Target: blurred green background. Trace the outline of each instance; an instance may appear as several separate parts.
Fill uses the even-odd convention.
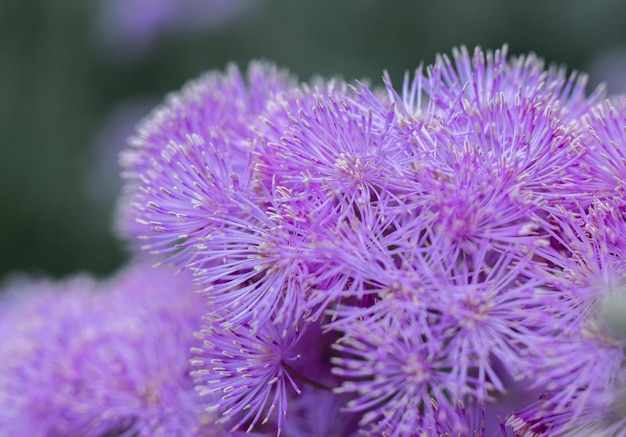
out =
[[[422,60],[429,65],[437,52],[449,52],[453,46],[496,48],[507,42],[512,55],[532,51],[549,61],[590,72],[592,85],[608,79],[611,92],[626,92],[626,2],[616,0],[582,1],[473,1],[345,0],[75,0],[0,0],[0,208],[0,278],[13,270],[61,276],[76,271],[91,271],[99,275],[108,274],[125,260],[123,245],[112,236],[111,228],[114,200],[119,188],[116,155],[135,124],[161,97],[207,69],[222,68],[231,60],[244,66],[253,58],[267,58],[291,70],[304,81],[316,73],[377,81],[385,68],[397,82],[405,70],[413,70]]]

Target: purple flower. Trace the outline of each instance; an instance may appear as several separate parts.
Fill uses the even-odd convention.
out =
[[[464,114],[485,111],[493,111],[497,102],[513,106],[519,98],[534,101],[545,109],[550,107],[558,117],[566,122],[573,121],[588,111],[599,102],[604,91],[601,86],[588,97],[586,93],[587,75],[572,73],[568,77],[564,68],[553,65],[546,68],[543,60],[532,53],[515,57],[507,57],[508,48],[505,44],[501,50],[483,52],[478,46],[471,57],[466,47],[453,49],[453,60],[446,55],[438,55],[434,65],[427,68],[424,75],[424,69],[420,67],[416,72],[414,82],[409,84],[408,75],[405,79],[402,96],[390,89],[400,111],[406,116],[420,118],[444,113],[455,118],[457,109],[461,111],[461,119],[465,118]]]
[[[311,248],[315,243],[307,234],[295,231],[281,220],[273,218],[274,212],[269,213],[242,199],[242,203],[249,211],[240,210],[239,216],[214,218],[211,222],[217,228],[195,245],[196,259],[187,266],[192,268],[199,284],[213,307],[227,309],[219,313],[225,326],[248,324],[255,331],[272,320],[276,323],[285,323],[285,330],[292,330],[294,324],[308,313],[307,294],[323,266],[319,263],[313,264],[308,261],[314,252]]]
[[[622,378],[623,342],[601,319],[601,300],[624,289],[624,223],[622,106],[599,108],[602,90],[585,95],[585,78],[545,64],[533,55],[507,59],[506,48],[493,52],[456,50],[453,61],[442,55],[431,68],[419,69],[398,94],[387,77],[382,90],[339,82],[296,85],[269,67],[252,67],[248,86],[235,71],[192,84],[144,122],[124,159],[128,201],[132,203],[148,251],[194,273],[196,282],[210,307],[202,334],[203,346],[194,350],[195,379],[221,416],[240,430],[294,433],[298,426],[306,433],[306,416],[289,417],[292,407],[330,396],[322,390],[329,385],[366,434],[396,436],[508,433],[493,403],[522,383],[535,390],[524,395],[539,396],[507,420],[520,435],[566,432],[600,426],[587,412],[598,404],[617,412],[619,393],[597,397]],[[305,331],[321,329],[320,339],[309,343]],[[305,394],[311,386],[323,391]]]
[[[291,113],[292,109],[286,104],[285,110],[290,121],[286,131],[275,141],[266,139],[259,157],[262,174],[275,178],[274,183],[279,186],[286,186],[295,193],[313,193],[320,192],[327,197],[333,197],[349,204],[369,203],[380,189],[384,178],[390,183],[395,183],[394,173],[399,167],[403,149],[389,133],[394,114],[389,111],[380,118],[356,99],[334,93],[327,95],[319,90],[313,97],[305,96],[289,104],[299,107],[297,113]]]
[[[126,182],[126,191],[120,203],[119,231],[130,238],[142,240],[144,249],[156,254],[168,254],[172,260],[178,254],[182,265],[190,263],[188,255],[195,245],[219,229],[220,223],[214,225],[214,219],[234,218],[244,213],[247,205],[241,204],[240,197],[259,198],[252,175],[253,170],[252,151],[255,137],[254,123],[272,96],[293,86],[292,79],[285,73],[268,64],[252,63],[245,79],[235,66],[230,66],[226,74],[210,73],[186,85],[181,93],[171,95],[163,106],[157,109],[137,128],[137,135],[130,140],[131,146],[120,158]]]
[[[0,365],[0,428],[9,435],[48,436],[101,436],[105,435],[164,436],[224,435],[196,394],[189,374],[188,351],[194,340],[192,334],[199,324],[202,307],[197,301],[198,297],[189,295],[189,278],[184,275],[174,277],[171,272],[136,266],[127,269],[109,280],[99,283],[88,277],[78,277],[61,282],[26,280],[10,284],[2,301],[2,313],[0,321],[0,349],[3,359]]]
[[[285,326],[268,321],[260,330],[253,330],[246,324],[225,329],[207,317],[208,324],[200,331],[198,338],[202,341],[202,347],[193,349],[192,365],[197,368],[192,374],[201,396],[214,395],[216,403],[209,408],[215,411],[221,416],[217,423],[234,422],[233,430],[244,429],[249,432],[259,425],[275,426],[278,436],[281,432],[283,421],[286,415],[289,393],[300,394],[301,390],[294,374],[293,364],[302,357],[295,349],[305,330],[287,330]]]
[[[401,329],[393,320],[382,320],[377,323],[372,322],[354,323],[333,347],[339,353],[331,360],[336,366],[332,371],[346,381],[335,392],[340,393],[354,393],[358,396],[347,403],[349,411],[366,412],[361,421],[361,426],[369,426],[374,434],[380,434],[383,429],[390,429],[390,436],[401,436],[411,432],[432,432],[435,427],[435,413],[431,398],[440,400],[442,407],[453,409],[449,399],[457,399],[461,393],[455,378],[451,376],[449,370],[454,364],[443,353],[442,346],[428,325],[425,315],[413,317],[409,314],[403,321]]]
[[[626,245],[618,236],[626,232],[626,222],[618,204],[596,200],[590,209],[576,213],[561,211],[560,229],[553,234],[558,243],[553,245],[569,252],[569,257],[545,256],[554,263],[562,263],[559,268],[563,275],[562,301],[567,310],[562,317],[569,319],[567,327],[558,338],[550,343],[541,364],[552,370],[535,380],[535,385],[545,387],[545,392],[538,401],[516,413],[508,422],[517,432],[540,435],[544,433],[574,435],[574,432],[589,432],[603,429],[619,429],[622,422],[616,411],[622,408],[619,404],[623,385],[626,341],[604,316],[602,309],[610,300],[623,299],[626,280],[626,267],[623,261],[626,251]],[[605,430],[606,435],[614,435]]]
[[[626,141],[626,133],[623,128],[626,121],[626,97],[616,98],[614,103],[607,101],[602,105],[598,105],[584,117],[584,124],[587,130],[587,135],[585,139],[587,147],[583,157],[586,169],[592,176],[585,183],[584,188],[594,195],[611,198],[617,196],[622,202],[626,201],[626,149],[623,145]]]
[[[164,36],[173,34],[196,33],[210,31],[217,31],[252,12],[264,2],[250,2],[235,0],[226,2],[217,0],[105,0],[96,3],[95,29],[99,43],[108,53],[107,59],[135,60],[149,53]]]
[[[429,409],[432,385],[398,386],[408,376],[397,369],[412,356],[422,357],[434,371],[433,384],[448,391],[435,397],[446,410],[442,396],[456,405],[466,394],[485,403],[493,392],[506,390],[493,366],[503,364],[501,372],[519,377],[531,375],[541,369],[529,356],[540,354],[547,342],[562,331],[560,313],[547,309],[558,302],[553,269],[535,256],[538,248],[551,244],[539,218],[548,214],[544,206],[558,194],[572,196],[576,188],[562,176],[576,166],[576,130],[563,124],[548,108],[556,97],[540,91],[539,76],[516,95],[498,94],[498,87],[517,86],[518,70],[499,70],[489,64],[489,75],[503,75],[492,90],[497,97],[490,101],[474,87],[459,87],[449,105],[442,103],[455,89],[433,79],[428,91],[431,102],[439,102],[444,110],[434,107],[421,118],[415,104],[397,114],[379,110],[386,103],[365,89],[343,100],[318,98],[313,108],[300,106],[293,125],[280,140],[267,142],[263,168],[293,193],[312,193],[305,218],[313,215],[333,233],[338,243],[331,249],[335,282],[317,294],[327,294],[329,302],[342,300],[331,325],[344,333],[355,361],[338,360],[338,370],[351,391],[364,394],[353,406],[359,411],[378,406],[362,422],[378,421],[374,429],[434,429],[434,411]],[[384,347],[375,339],[380,328],[382,340],[408,346],[404,354],[396,351],[375,358],[380,361],[367,363],[369,351]],[[397,395],[382,391],[375,376],[382,368],[397,376],[396,385],[381,378],[381,385],[400,389]],[[403,333],[412,330],[414,338],[421,332],[421,341],[409,344]],[[482,56],[477,54],[475,68],[486,68]],[[406,410],[420,410],[422,415],[405,417]],[[375,109],[364,116],[366,103]],[[358,163],[343,171],[345,162]],[[338,205],[332,212],[321,205]],[[449,107],[457,101],[465,102],[460,107]],[[418,113],[405,119],[409,109]]]

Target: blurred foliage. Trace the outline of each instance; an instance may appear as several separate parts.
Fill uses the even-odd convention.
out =
[[[346,79],[379,78],[385,68],[396,82],[405,70],[413,70],[422,61],[429,65],[437,52],[449,53],[452,47],[462,44],[495,49],[508,42],[512,54],[534,51],[550,62],[565,63],[571,68],[582,69],[603,49],[626,46],[626,29],[623,25],[626,3],[616,0],[601,0],[596,2],[559,0],[518,2],[489,0],[464,1],[356,0],[241,0],[256,4],[250,13],[222,25],[193,33],[185,32],[160,34],[148,52],[131,60],[108,48],[103,48],[96,31],[98,1],[1,0],[0,9],[0,142],[3,152],[0,167],[0,277],[14,270],[62,275],[82,269],[105,275],[124,261],[123,245],[111,235],[113,198],[97,205],[82,186],[95,155],[88,152],[104,118],[119,103],[140,95],[159,99],[207,69],[222,68],[232,60],[244,66],[253,58],[266,58],[288,68],[305,81],[315,74],[339,75]]]

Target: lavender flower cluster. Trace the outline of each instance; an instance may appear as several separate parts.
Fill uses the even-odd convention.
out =
[[[121,159],[125,184],[116,222],[138,263],[102,284],[86,278],[61,283],[13,284],[3,300],[0,327],[0,429],[10,435],[49,436],[233,436],[246,433],[269,436],[526,436],[626,436],[626,331],[626,98],[606,99],[601,88],[587,95],[585,77],[549,65],[533,55],[509,57],[506,48],[490,52],[462,48],[407,76],[398,92],[385,74],[383,87],[320,78],[302,84],[270,63],[251,63],[245,76],[233,65],[225,73],[210,72],[171,95],[141,123]]]

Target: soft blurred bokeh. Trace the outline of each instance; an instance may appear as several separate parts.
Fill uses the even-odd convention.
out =
[[[119,188],[116,156],[136,122],[166,95],[205,70],[224,67],[230,60],[245,66],[251,58],[266,58],[292,70],[303,81],[317,73],[377,81],[385,68],[397,82],[405,70],[413,70],[422,60],[430,64],[437,52],[448,52],[458,44],[496,48],[507,42],[512,54],[534,51],[547,60],[591,73],[591,85],[608,79],[611,92],[626,92],[626,2],[618,0],[560,0],[540,1],[454,0],[426,2],[411,0],[66,0],[0,0],[0,276],[15,270],[60,276],[80,270],[108,274],[125,260],[122,246],[111,234],[112,205]]]

